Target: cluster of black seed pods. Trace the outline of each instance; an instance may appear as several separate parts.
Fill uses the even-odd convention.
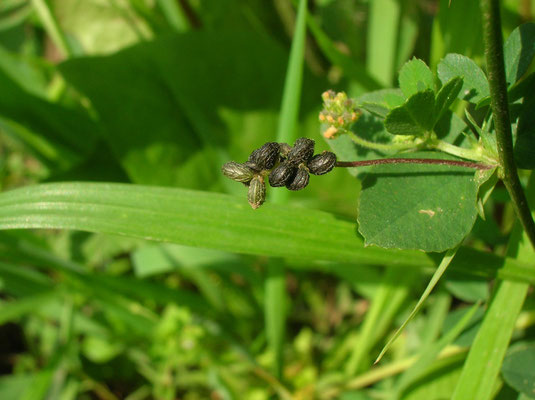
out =
[[[223,165],[222,170],[223,174],[231,179],[243,183],[248,186],[248,201],[253,209],[260,207],[265,200],[266,194],[265,181],[267,176],[269,184],[273,187],[285,187],[290,190],[296,191],[305,188],[309,182],[309,173],[316,175],[322,175],[331,171],[336,163],[336,157],[334,153],[326,151],[320,154],[314,155],[314,141],[307,138],[298,138],[292,147],[285,143],[270,142],[253,151],[245,163],[229,162]]]

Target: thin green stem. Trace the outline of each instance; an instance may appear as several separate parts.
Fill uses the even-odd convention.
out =
[[[505,74],[499,0],[481,0],[481,7],[483,14],[483,28],[487,68],[491,100],[491,107],[495,126],[499,160],[502,168],[503,181],[511,197],[514,209],[533,247],[535,248],[535,223],[531,215],[526,197],[519,179],[513,153],[513,146],[508,104],[507,89]]]
[[[387,164],[416,164],[439,165],[462,167],[484,170],[493,168],[496,166],[491,165],[466,161],[439,159],[411,158],[387,158],[381,159],[355,161],[340,161],[336,163],[336,167],[360,167]]]
[[[51,39],[62,54],[64,56],[68,58],[72,57],[74,53],[57,21],[50,8],[46,0],[32,0],[32,4]]]
[[[443,152],[449,154],[462,158],[470,160],[479,161],[484,161],[492,163],[492,160],[487,157],[477,150],[473,149],[468,149],[459,147],[446,142],[441,140],[437,140],[433,142],[431,147],[435,149]]]
[[[377,150],[383,152],[390,152],[400,150],[405,150],[410,149],[416,147],[418,143],[412,142],[408,143],[390,144],[385,144],[373,142],[367,140],[360,137],[353,132],[348,129],[346,132],[354,143],[360,146],[374,150]]]

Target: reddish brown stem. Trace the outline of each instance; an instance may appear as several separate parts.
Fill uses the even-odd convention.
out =
[[[367,160],[357,161],[339,161],[336,163],[336,167],[359,167],[386,164],[422,164],[441,165],[463,167],[484,170],[493,168],[496,166],[473,162],[441,159],[409,158],[386,158],[384,159]]]

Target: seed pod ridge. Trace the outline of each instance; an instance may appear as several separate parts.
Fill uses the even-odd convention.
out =
[[[309,175],[308,171],[304,168],[300,167],[302,168],[299,168],[294,178],[290,182],[286,184],[287,189],[294,191],[302,190],[303,189],[308,185],[309,181]]]
[[[315,175],[322,175],[327,173],[331,171],[334,167],[336,163],[336,155],[331,152],[325,151],[324,153],[318,154],[313,157],[308,161],[307,166],[310,172]]]
[[[264,181],[262,177],[257,174],[251,181],[249,185],[248,192],[248,201],[252,208],[255,209],[259,208],[264,202],[266,197],[266,190]]]
[[[288,161],[293,165],[297,166],[302,163],[307,161],[313,156],[314,152],[315,141],[310,139],[302,137],[296,140],[294,146],[288,154]]]
[[[269,177],[269,184],[273,187],[280,187],[284,186],[293,179],[298,169],[292,165],[288,161],[284,161],[281,163],[270,172]]]
[[[240,182],[249,182],[253,178],[254,172],[252,169],[245,165],[232,161],[225,163],[222,167],[222,173],[229,178],[235,181]]]

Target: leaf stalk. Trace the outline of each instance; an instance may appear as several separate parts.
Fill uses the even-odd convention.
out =
[[[439,159],[415,158],[386,158],[382,159],[367,160],[355,161],[340,161],[336,163],[336,167],[360,167],[387,164],[417,164],[440,165],[459,167],[463,167],[481,170],[485,170],[495,168],[495,165],[486,164],[466,161]]]

